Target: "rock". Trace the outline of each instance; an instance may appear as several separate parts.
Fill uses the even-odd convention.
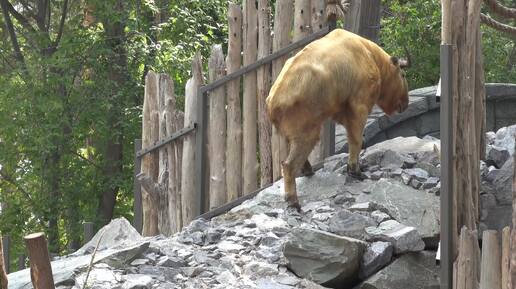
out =
[[[437,186],[440,180],[439,178],[435,177],[429,177],[423,184],[423,189],[429,189]]]
[[[403,173],[409,175],[410,177],[410,179],[415,179],[420,182],[425,182],[429,177],[429,176],[428,172],[420,168],[413,168],[411,169],[405,169],[402,174],[403,176]]]
[[[260,279],[257,281],[257,285],[258,289],[294,289],[294,287],[287,285],[281,284],[275,281],[268,279],[267,279],[263,278],[265,279]]]
[[[378,223],[381,223],[387,220],[391,219],[391,217],[387,214],[379,210],[378,210],[371,212],[371,218]]]
[[[346,164],[347,163],[348,155],[347,153],[343,153],[335,155],[329,157],[325,159],[324,164],[324,166],[322,170],[328,172],[336,172],[341,171]]]
[[[230,271],[226,270],[224,271],[216,277],[217,282],[224,285],[232,285],[236,283],[237,283],[237,279]]]
[[[343,236],[364,240],[366,239],[365,232],[364,228],[371,226],[376,226],[377,224],[374,220],[368,217],[355,212],[351,212],[347,210],[342,210],[333,216],[329,221],[329,228],[330,232]]]
[[[130,265],[133,266],[138,266],[147,264],[150,261],[146,259],[136,259],[132,261]]]
[[[359,278],[363,280],[368,277],[375,273],[380,269],[390,262],[393,254],[393,247],[391,243],[387,242],[375,242],[369,245],[363,256],[359,274]]]
[[[278,265],[274,264],[271,264],[263,262],[256,261],[252,261],[252,262],[245,264],[243,268],[243,273],[250,276],[254,279],[271,276],[276,276],[278,273]]]
[[[439,214],[440,200],[438,196],[414,189],[404,185],[398,181],[389,179],[383,179],[374,182],[368,181],[363,181],[358,185],[365,190],[371,191],[370,193],[357,196],[357,202],[365,202],[372,201],[383,206],[385,210],[381,209],[396,220],[403,224],[417,228],[425,241],[432,245],[438,239],[439,231]]]
[[[380,163],[381,168],[382,167],[395,169],[393,168],[404,168],[402,169],[414,167],[413,166],[417,163],[416,162],[413,157],[409,155],[406,153],[398,152],[389,149],[384,152],[383,157]]]
[[[293,231],[289,237],[288,241],[284,244],[283,253],[288,262],[288,268],[298,276],[309,279],[319,284],[331,287],[344,286],[351,283],[356,277],[359,270],[360,262],[367,243],[354,239],[340,236],[318,230],[298,228]]]
[[[86,287],[95,288],[114,288],[119,287],[119,280],[122,278],[121,275],[116,273],[113,269],[106,265],[102,266],[95,265],[90,272],[87,283]],[[69,283],[73,284],[75,281],[75,288],[83,288],[86,277],[86,272],[79,274]],[[10,286],[9,288],[14,288]]]
[[[362,203],[357,203],[349,207],[349,210],[352,211],[361,211],[370,212],[376,209],[377,208],[377,204],[373,202],[364,202]]]
[[[206,237],[205,241],[209,244],[211,244],[219,242],[222,236],[222,234],[216,230],[210,229],[206,234],[205,239]]]
[[[439,289],[439,270],[435,263],[435,252],[422,251],[424,252],[412,253],[406,254],[397,259],[391,264],[361,284],[357,289],[399,289],[403,288],[418,289]]]
[[[513,158],[509,158],[498,172],[494,178],[493,182],[493,192],[499,204],[504,205],[508,205],[512,204],[512,189],[513,167]]]
[[[225,241],[221,241],[217,246],[218,249],[224,252],[233,253],[238,253],[245,248],[241,245],[237,244],[236,243],[224,240]]]
[[[493,162],[494,164],[497,168],[501,168],[504,164],[509,158],[511,156],[508,150],[504,148],[495,146],[489,146],[488,148],[487,159]]]
[[[383,177],[383,174],[385,174],[381,171],[375,171],[370,174],[370,179],[374,180],[378,180]]]
[[[372,240],[379,241],[384,241],[392,243],[394,247],[394,252],[397,254],[408,252],[414,252],[421,251],[425,248],[425,244],[416,228],[406,226],[394,220],[388,220],[383,222],[377,227],[369,227],[365,229],[368,235],[370,235]]]
[[[422,187],[423,183],[420,181],[414,178],[413,177],[410,181],[410,186],[411,186],[416,189],[418,189]]]
[[[122,286],[122,289],[150,289],[153,281],[152,277],[140,274],[129,274],[124,276],[125,281]]]
[[[512,125],[512,126],[500,128],[496,133],[495,139],[493,143],[494,146],[499,147],[500,147],[507,150],[510,154],[511,155],[514,153],[515,143],[514,144],[515,139],[514,137],[516,133],[516,125]]]
[[[353,202],[355,201],[355,197],[349,192],[345,192],[342,194],[340,194],[336,196],[334,200],[334,204],[339,205],[349,202]]]
[[[126,219],[122,217],[122,218],[113,219],[110,223],[105,226],[98,231],[91,240],[73,254],[74,256],[87,254],[88,253],[92,253],[97,244],[100,237],[102,236],[102,239],[98,249],[102,250],[107,248],[114,249],[119,248],[130,245],[140,242],[143,238],[135,229]]]
[[[277,236],[277,235],[272,232],[268,232],[265,236],[261,238],[260,243],[260,245],[271,247],[277,244],[280,239]]]

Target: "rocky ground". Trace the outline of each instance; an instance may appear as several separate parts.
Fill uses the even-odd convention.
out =
[[[232,288],[287,289],[291,288],[416,289],[439,288],[439,273],[435,260],[439,229],[439,141],[433,138],[400,137],[369,147],[361,156],[361,165],[369,179],[360,182],[345,175],[346,154],[335,155],[326,160],[324,168],[311,177],[298,177],[297,182],[302,212],[288,209],[283,199],[283,182],[279,181],[253,199],[212,220],[196,220],[173,237],[167,238],[161,236],[150,238],[141,237],[125,219],[114,220],[77,252],[53,262],[55,281],[60,289],[83,288],[91,255],[101,235],[100,247],[87,281],[88,288],[120,288],[125,289],[148,288]],[[496,133],[488,133],[487,161],[482,163],[482,228],[501,225],[499,210],[510,202],[504,188],[508,168],[512,165],[514,138],[509,137],[516,131],[516,127],[509,127]],[[10,288],[30,288],[29,270],[9,274]]]

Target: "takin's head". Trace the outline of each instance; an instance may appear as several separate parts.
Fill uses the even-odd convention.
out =
[[[383,75],[380,96],[377,102],[378,105],[386,114],[391,115],[396,112],[401,113],[408,107],[409,100],[408,95],[408,86],[403,69],[409,65],[408,61],[400,60],[396,57],[390,57],[390,62],[388,68],[387,73]]]

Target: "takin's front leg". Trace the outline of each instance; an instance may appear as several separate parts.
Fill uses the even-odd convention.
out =
[[[368,117],[369,111],[366,107],[360,106],[346,111],[345,115],[341,115],[339,122],[344,125],[347,131],[347,138],[349,149],[349,153],[347,169],[348,174],[356,178],[360,179],[364,179],[364,176],[360,169],[359,162],[359,155],[362,147],[363,141],[363,131]]]

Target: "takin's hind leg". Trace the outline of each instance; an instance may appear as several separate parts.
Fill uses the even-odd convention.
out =
[[[306,160],[301,170],[301,171],[302,176],[306,176],[307,177],[315,175],[312,167],[309,161],[310,160]]]
[[[359,107],[352,110],[347,110],[345,115],[342,116],[339,120],[340,123],[345,126],[347,133],[347,139],[349,147],[349,156],[347,166],[347,171],[350,176],[360,179],[364,179],[364,176],[360,169],[359,162],[359,155],[362,148],[363,140],[363,131],[367,120],[368,114],[367,108],[363,107]]]
[[[282,164],[282,171],[284,180],[285,194],[285,199],[288,203],[289,207],[293,207],[300,211],[300,206],[297,194],[295,179],[296,177],[296,173],[302,168],[303,164],[307,165],[307,159],[309,154],[312,150],[317,140],[317,132],[314,137],[305,138],[305,136],[291,140],[290,141],[290,150],[287,159]]]

